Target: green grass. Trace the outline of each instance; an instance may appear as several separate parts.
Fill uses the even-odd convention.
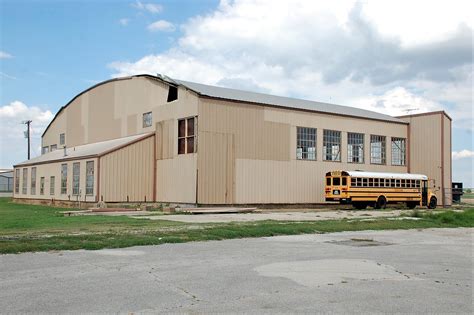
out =
[[[414,211],[412,215],[420,220],[396,220],[380,219],[372,221],[360,220],[344,220],[301,222],[288,222],[266,221],[239,223],[205,224],[189,224],[158,220],[141,220],[124,217],[90,216],[64,217],[58,213],[64,209],[52,208],[45,206],[24,205],[12,203],[6,198],[0,198],[0,253],[14,253],[34,251],[117,248],[141,245],[154,245],[166,243],[178,243],[194,241],[217,240],[253,237],[346,231],[454,227],[474,227],[474,208],[469,208],[462,212],[423,213]]]

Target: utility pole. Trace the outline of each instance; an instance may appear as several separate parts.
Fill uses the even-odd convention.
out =
[[[23,121],[22,123],[27,125],[27,131],[25,133],[25,138],[27,138],[27,142],[28,148],[27,153],[28,151],[28,161],[30,158],[30,125],[32,121],[33,120],[25,120],[27,121]]]

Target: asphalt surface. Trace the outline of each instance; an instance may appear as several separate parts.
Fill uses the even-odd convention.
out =
[[[367,232],[349,232],[320,235],[308,235],[159,245],[95,251],[70,251],[0,256],[0,313],[7,313],[272,313],[438,313],[473,313],[473,229],[430,229],[426,230]]]

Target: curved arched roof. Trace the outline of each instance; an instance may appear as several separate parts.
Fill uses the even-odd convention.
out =
[[[251,103],[257,105],[265,105],[289,109],[293,109],[314,112],[375,120],[383,121],[402,124],[409,124],[398,118],[376,112],[353,107],[286,97],[241,90],[214,86],[179,80],[174,80],[168,77],[161,75],[155,76],[147,74],[141,74],[132,76],[116,78],[101,82],[79,93],[58,111],[53,119],[45,130],[43,136],[59,114],[76,99],[83,94],[99,86],[115,81],[131,79],[135,77],[144,77],[160,81],[177,86],[182,86],[196,93],[201,96],[218,99]]]

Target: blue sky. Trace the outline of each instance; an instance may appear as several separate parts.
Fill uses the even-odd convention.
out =
[[[444,109],[453,117],[454,179],[473,187],[472,90],[472,25],[474,9],[469,1],[454,0],[455,5],[450,1],[340,1],[183,1],[22,1],[0,0],[1,35],[0,40],[0,167],[7,167],[26,158],[26,147],[20,122],[25,119],[33,119],[33,155],[39,154],[40,135],[58,109],[78,93],[96,83],[112,77],[140,73],[162,73],[180,79],[359,107],[396,115]]]

